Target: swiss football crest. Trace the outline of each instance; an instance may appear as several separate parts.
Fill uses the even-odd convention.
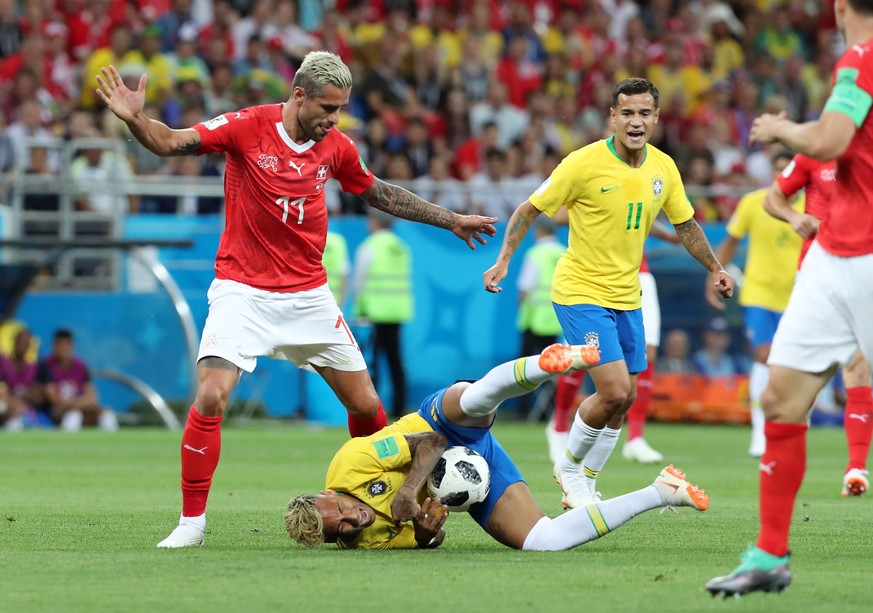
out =
[[[584,338],[586,345],[600,348],[599,347],[599,337],[598,333],[594,332],[590,332],[585,334]]]
[[[277,172],[278,157],[265,154],[261,154],[258,158],[258,166],[262,169],[271,169],[275,172]]]
[[[653,187],[653,193],[655,197],[660,196],[663,190],[663,180],[661,176],[657,175],[653,179],[652,183]]]
[[[320,165],[317,170],[316,179],[318,181],[322,181],[326,179],[330,166],[328,165]]]
[[[368,487],[369,496],[373,497],[385,494],[387,489],[387,485],[385,481],[378,481],[371,483]]]

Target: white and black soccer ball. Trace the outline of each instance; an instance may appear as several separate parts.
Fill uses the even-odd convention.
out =
[[[447,505],[450,511],[467,511],[471,505],[484,501],[490,489],[490,470],[486,460],[474,450],[461,446],[454,446],[446,449],[428,479],[428,491],[431,498],[438,497],[442,503]]]

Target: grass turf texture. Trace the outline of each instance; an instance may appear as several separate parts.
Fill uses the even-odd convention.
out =
[[[818,429],[811,431],[809,467],[793,518],[793,587],[782,595],[755,594],[737,602],[711,599],[702,586],[710,577],[730,571],[757,530],[757,462],[745,455],[749,435],[744,428],[653,424],[647,429],[647,440],[711,494],[711,509],[704,513],[682,508],[678,514],[649,512],[602,539],[564,553],[534,553],[510,551],[490,539],[465,513],[450,517],[446,545],[435,551],[376,552],[298,549],[283,532],[283,506],[292,495],[321,489],[327,463],[347,435],[343,430],[321,430],[297,426],[225,428],[221,462],[210,499],[206,547],[189,550],[157,550],[154,545],[168,534],[178,519],[178,432],[129,428],[115,435],[92,431],[75,434],[39,431],[0,436],[0,611],[229,611],[314,610],[408,611],[419,607],[470,611],[528,610],[661,611],[861,611],[869,605],[866,588],[873,556],[873,537],[869,528],[873,497],[842,498],[839,493],[845,460],[845,438],[840,429]],[[551,479],[542,427],[499,423],[496,432],[525,475],[538,502],[552,516],[561,513],[559,489]],[[616,450],[598,484],[606,498],[650,484],[660,467],[627,463]]]

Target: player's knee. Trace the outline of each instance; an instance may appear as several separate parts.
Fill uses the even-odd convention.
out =
[[[194,403],[195,409],[204,416],[220,416],[224,413],[227,403],[229,394],[229,390],[226,391],[217,385],[211,384],[208,382],[202,382],[198,389],[197,396]]]
[[[610,383],[597,390],[598,395],[610,414],[613,414],[628,406],[635,396],[633,389],[629,382],[619,381]]]
[[[380,400],[377,393],[373,392],[362,391],[356,394],[348,400],[346,407],[350,415],[359,418],[370,418],[375,417],[378,412],[380,404]]]
[[[780,422],[789,421],[789,413],[784,395],[779,392],[780,391],[769,384],[762,394],[761,401],[761,405],[767,420]]]

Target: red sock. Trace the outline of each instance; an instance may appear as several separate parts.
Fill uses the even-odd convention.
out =
[[[356,417],[350,414],[348,417],[348,427],[351,437],[361,437],[370,435],[376,433],[387,425],[387,416],[380,399],[378,411],[375,416],[367,418]]]
[[[847,388],[847,399],[844,416],[844,423],[849,455],[847,471],[853,468],[865,470],[873,431],[873,393],[870,386]]]
[[[627,441],[643,436],[646,419],[651,405],[653,390],[653,380],[654,364],[649,362],[646,370],[639,374],[637,386],[637,398],[627,412],[626,417],[628,428]]]
[[[182,438],[181,457],[182,493],[183,502],[182,515],[186,517],[195,517],[204,514],[213,476],[220,458],[221,438],[220,425],[222,416],[210,417],[202,415],[192,406],[189,412]]]
[[[571,415],[577,410],[574,400],[584,378],[585,371],[578,371],[573,373],[559,377],[556,383],[556,389],[554,397],[555,405],[553,421],[556,432],[569,432],[571,419]]]
[[[807,451],[806,434],[808,427],[806,423],[780,423],[765,421],[766,450],[759,464],[760,473],[759,494],[761,530],[756,543],[759,548],[773,555],[782,556],[788,553],[788,540],[792,513],[797,493],[804,477]]]

